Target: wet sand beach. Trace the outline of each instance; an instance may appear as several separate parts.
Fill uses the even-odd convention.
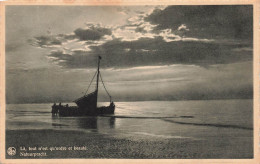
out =
[[[19,154],[24,151],[17,150],[17,154],[11,158],[133,158],[137,159],[148,158],[172,158],[176,159],[203,158],[252,158],[252,140],[245,137],[240,137],[236,136],[227,138],[218,138],[212,137],[205,140],[192,140],[184,138],[172,138],[161,140],[136,140],[112,138],[108,136],[95,133],[88,133],[77,131],[51,130],[7,130],[6,133],[7,140],[6,145],[8,147],[12,146],[18,148],[23,146],[38,147],[74,147],[81,147],[86,146],[86,150],[58,151],[26,151],[31,153],[36,152],[46,152],[47,156],[37,157],[21,157]],[[6,157],[10,159],[10,156]]]

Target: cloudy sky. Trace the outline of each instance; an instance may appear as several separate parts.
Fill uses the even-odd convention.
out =
[[[101,65],[101,74],[108,90],[116,101],[157,100],[215,99],[242,98],[252,98],[253,86],[252,62],[253,58],[252,27],[252,6],[6,6],[6,83],[7,103],[30,103],[62,101],[72,101],[83,95],[96,70],[98,55],[102,56]],[[104,89],[100,87],[100,101],[109,100],[105,93]]]

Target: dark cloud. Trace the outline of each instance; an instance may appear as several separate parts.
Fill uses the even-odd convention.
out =
[[[100,25],[86,24],[87,29],[78,28],[71,34],[61,34],[54,36],[43,36],[35,37],[36,40],[34,44],[41,47],[51,47],[60,45],[68,40],[78,39],[85,42],[81,45],[80,49],[86,48],[87,50],[80,50],[76,51],[72,49],[70,54],[59,50],[51,52],[49,56],[60,65],[70,68],[95,67],[97,56],[101,55],[104,60],[103,66],[108,68],[111,67],[127,67],[153,65],[182,64],[194,64],[204,66],[215,64],[231,63],[235,62],[252,60],[252,51],[247,51],[252,49],[252,6],[233,6],[169,6],[163,10],[155,9],[150,15],[146,17],[144,22],[139,20],[136,24],[130,24],[118,27],[123,30],[128,27],[136,27],[132,32],[141,33],[150,33],[153,38],[145,38],[143,36],[136,40],[128,41],[114,37],[117,31],[114,31],[113,40],[106,40],[102,42],[98,42],[104,35],[112,35],[112,29],[107,28]],[[151,33],[140,25],[147,24],[147,21],[157,25]],[[171,29],[173,33],[162,33],[166,29]],[[59,47],[59,49],[70,49],[69,44],[68,47]],[[160,35],[152,35],[155,33],[160,33]],[[180,37],[177,35],[184,36],[186,37]]]
[[[98,55],[102,56],[103,60],[102,66],[107,68],[114,67],[128,67],[139,66],[154,65],[185,64],[194,64],[204,66],[215,64],[232,63],[242,61],[248,61],[252,60],[252,52],[248,51],[233,51],[239,48],[248,47],[248,44],[228,44],[228,45],[219,43],[211,42],[184,41],[172,42],[165,42],[162,37],[158,37],[154,39],[152,38],[142,38],[136,41],[122,41],[119,39],[112,40],[107,42],[100,46],[92,46],[90,52],[82,51],[73,51],[73,55],[67,54],[63,54],[61,51],[53,52],[49,55],[58,59],[56,60],[62,60],[61,65],[66,67],[73,68],[96,67],[96,61]]]
[[[97,40],[101,39],[104,35],[111,35],[112,33],[111,29],[100,27],[96,27],[92,26],[91,28],[87,29],[83,29],[79,28],[74,31],[75,35],[81,40]]]
[[[66,34],[68,35],[64,34],[59,34],[58,37],[63,38],[67,40],[71,40],[76,39],[76,35],[72,34]]]
[[[135,30],[135,32],[146,33],[148,32],[142,27],[137,27]]]
[[[37,45],[36,46],[42,47],[47,46],[60,45],[63,43],[55,37],[53,36],[37,36],[36,38],[35,36],[36,42],[33,43]],[[29,41],[31,41],[30,39]]]
[[[53,61],[64,67],[73,68],[83,68],[87,67],[89,68],[96,67],[97,55],[97,54],[92,55],[94,54],[87,53],[84,51],[72,51],[72,54],[68,54],[63,52],[64,51],[53,51],[47,56],[50,57],[51,57],[52,61]]]
[[[249,39],[252,43],[253,29],[253,5],[229,5],[224,6],[220,5],[210,6],[205,6],[170,6],[162,10],[154,10],[152,14],[145,18],[145,20],[150,22],[153,24],[158,24],[156,30],[166,29],[169,28],[176,32],[177,32],[179,27],[184,24],[190,29],[183,34],[190,37],[194,37],[211,38],[215,39],[220,38],[238,38]]]
[[[158,33],[165,29],[171,29],[174,34],[178,35],[185,36],[183,40],[179,40],[168,42],[161,35],[153,38],[142,38],[132,41],[126,41],[116,38],[103,44],[88,46],[92,51],[73,51],[72,55],[60,53],[54,57],[63,61],[58,63],[66,67],[72,68],[93,67],[98,55],[102,56],[104,60],[103,67],[127,67],[153,65],[182,64],[194,64],[202,66],[207,66],[213,64],[221,64],[252,60],[252,51],[247,51],[252,48],[252,6],[233,6],[169,6],[163,10],[155,9],[152,14],[146,17],[145,20],[153,24],[157,24],[153,32]],[[78,29],[74,31],[75,37],[81,40],[87,40],[91,41],[100,39],[103,35],[112,35],[112,30],[99,26],[90,25],[87,29]],[[145,29],[137,24],[134,32],[147,33]],[[189,37],[193,38],[189,41],[184,39]],[[206,38],[211,40],[200,40]],[[126,27],[122,26],[123,30]],[[56,55],[51,53],[51,56]]]
[[[45,35],[34,37],[34,39],[29,39],[28,42],[32,45],[38,47],[43,47],[41,48],[56,46],[56,45],[60,45],[64,42],[68,41],[69,40],[77,39],[87,41],[93,41],[101,39],[103,36],[107,35],[111,35],[112,33],[111,29],[106,28],[97,26],[90,24],[88,24],[88,28],[86,29],[79,28],[75,30],[73,34],[67,34],[49,35]]]

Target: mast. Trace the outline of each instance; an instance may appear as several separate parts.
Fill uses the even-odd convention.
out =
[[[99,72],[100,74],[99,69],[99,68],[101,57],[102,56],[98,56],[98,62],[97,75],[96,88],[97,96],[98,98],[98,91],[99,77]],[[96,102],[96,104],[97,104],[97,103]],[[97,108],[97,105],[96,106]]]

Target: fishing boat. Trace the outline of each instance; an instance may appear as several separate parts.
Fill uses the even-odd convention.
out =
[[[109,114],[114,114],[115,109],[115,105],[110,94],[108,92],[105,86],[99,69],[100,67],[100,62],[101,58],[99,55],[98,60],[98,65],[97,70],[91,81],[85,94],[81,97],[73,101],[75,102],[77,106],[75,106],[61,105],[61,103],[60,102],[57,106],[55,102],[53,106],[52,107],[52,111],[51,111],[53,115],[66,116],[93,116]],[[104,87],[104,88],[110,99],[110,105],[108,106],[104,106],[98,107],[97,104],[98,94],[99,84],[99,80],[100,78]],[[88,94],[87,93],[95,77],[96,77],[96,86],[95,91]]]

